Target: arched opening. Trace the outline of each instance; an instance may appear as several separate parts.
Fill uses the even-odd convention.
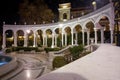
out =
[[[93,38],[94,39],[95,38],[95,34],[94,34],[94,25],[92,21],[89,22],[86,24],[87,31],[89,32],[89,43],[91,38],[92,39]],[[88,35],[85,37],[85,45],[87,41],[87,37]],[[86,33],[87,34],[87,33]],[[90,43],[89,44],[90,44]]]
[[[77,44],[75,43],[79,44],[82,44],[82,27],[79,25],[77,25],[75,26],[73,32],[74,30],[74,43]]]
[[[8,30],[5,32],[6,38],[6,47],[11,47],[14,43],[13,34],[14,34],[12,30]]]
[[[33,46],[34,38],[33,31],[31,30],[27,32],[28,38],[28,40],[27,43],[28,41],[27,45],[29,46]]]
[[[43,34],[42,30],[37,30],[36,38],[37,36],[36,40],[37,38],[37,46],[40,47],[43,45]]]
[[[47,40],[47,46],[50,47],[52,46],[52,30],[48,29],[46,30]]]
[[[24,46],[24,32],[22,30],[18,30],[17,33],[17,45],[20,46]]]
[[[110,32],[110,28],[109,23],[110,23],[108,18],[105,16],[101,17],[101,19],[99,20],[99,24],[102,26],[100,27],[104,29],[104,33],[103,40],[104,38],[104,43],[110,43],[111,41]]]
[[[87,23],[86,26],[90,33],[90,38],[94,38],[94,25],[91,21]]]
[[[61,38],[62,40],[60,28],[56,28],[55,31],[56,35],[55,36],[57,37],[57,41],[55,40],[57,42],[56,46],[57,44],[57,47],[62,47],[62,45]]]
[[[71,45],[71,40],[72,42],[71,37],[71,28],[69,27],[67,27],[64,29],[67,35],[67,45]],[[65,41],[65,38],[64,39]]]

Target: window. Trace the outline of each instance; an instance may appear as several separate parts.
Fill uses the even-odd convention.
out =
[[[67,19],[67,14],[65,12],[63,15],[63,19]]]

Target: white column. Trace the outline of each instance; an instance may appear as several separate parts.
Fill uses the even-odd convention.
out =
[[[14,46],[17,47],[17,34],[15,30],[14,35]]]
[[[45,33],[43,36],[43,46],[46,46],[47,48],[47,37]]]
[[[43,31],[43,44],[44,48],[46,44],[46,33],[47,32]]]
[[[95,44],[97,44],[97,30],[98,29],[94,28],[95,36]]]
[[[71,42],[72,40],[71,45],[73,45],[73,30],[71,28]]]
[[[38,34],[36,34],[36,39],[35,40],[36,44],[35,42],[36,47],[38,47],[37,41],[38,43],[37,39],[38,41]]]
[[[65,46],[67,46],[67,33],[65,33]]]
[[[104,28],[101,28],[101,43],[104,43]]]
[[[64,44],[63,39],[64,41],[63,37],[64,39],[64,34],[62,32],[62,47]]]
[[[24,32],[24,47],[27,47],[28,36],[26,32]]]
[[[84,46],[85,44],[84,39],[85,35],[84,34],[84,30],[82,30],[82,42]]]
[[[90,31],[87,31],[87,45],[89,45],[90,41],[89,43],[90,39]]]
[[[34,31],[34,40],[33,47],[36,47],[36,33]]]
[[[45,34],[45,42],[46,40],[45,45],[47,48],[47,34]]]
[[[78,33],[76,32],[75,36],[76,35],[75,45],[76,44],[78,44]]]
[[[54,33],[52,33],[52,46],[50,47],[54,48]]]
[[[55,47],[57,47],[57,35],[56,33],[55,40]]]
[[[45,46],[45,35],[43,33],[43,46]]]
[[[111,40],[111,44],[113,44],[113,36],[114,24],[111,23],[109,24],[110,28],[110,35],[111,37],[110,36]]]
[[[3,41],[2,48],[5,48],[6,46],[6,35],[4,31],[3,34]]]
[[[111,44],[113,44],[113,29],[110,30],[111,38]]]

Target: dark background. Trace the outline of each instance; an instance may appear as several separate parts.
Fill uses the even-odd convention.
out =
[[[19,21],[19,17],[18,13],[19,9],[19,4],[23,1],[21,0],[0,0],[0,11],[1,9],[0,14],[0,33],[2,33],[2,25],[4,20],[6,24],[14,24],[14,22],[18,22]],[[82,7],[86,7],[91,6],[91,4],[93,0],[44,0],[47,4],[49,7],[50,8],[52,9],[54,13],[58,13],[58,4],[63,3],[70,2],[72,7],[73,8]],[[96,0],[98,7],[100,7],[107,3],[108,3],[109,0]]]

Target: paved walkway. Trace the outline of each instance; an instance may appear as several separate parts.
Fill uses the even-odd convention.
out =
[[[12,80],[34,80],[42,75],[51,71],[52,70],[48,69],[48,66],[49,64],[47,56],[44,54],[30,54],[32,53],[28,54],[18,54],[14,52],[9,55],[14,56],[18,58],[21,63],[22,61],[23,65],[23,70],[16,74],[14,74],[14,72],[11,73],[15,75],[7,79]]]
[[[36,79],[39,80],[120,80],[120,61],[119,63],[120,59],[120,47],[115,46],[108,44],[102,44],[97,50],[90,54],[77,60],[54,71],[50,73],[44,75]]]

